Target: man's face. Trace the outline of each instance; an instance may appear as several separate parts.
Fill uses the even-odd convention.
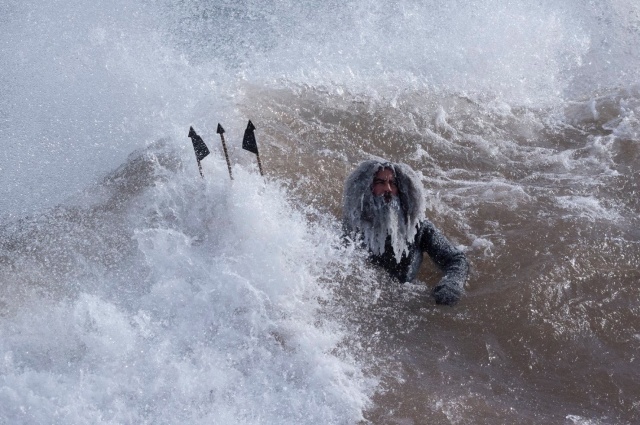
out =
[[[374,175],[373,182],[371,188],[372,192],[374,196],[383,196],[385,201],[386,202],[390,202],[392,198],[398,195],[398,189],[395,177],[391,169],[385,168],[380,170]]]

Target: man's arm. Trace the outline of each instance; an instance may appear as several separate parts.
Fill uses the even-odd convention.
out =
[[[464,291],[463,287],[468,275],[469,265],[464,253],[453,246],[439,230],[429,221],[425,220],[421,225],[420,243],[420,247],[422,251],[427,253],[436,264],[445,274],[445,275],[432,291],[437,304],[453,305],[457,303]]]

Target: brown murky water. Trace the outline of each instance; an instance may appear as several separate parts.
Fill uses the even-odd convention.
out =
[[[640,347],[640,234],[639,230],[640,144],[637,133],[622,134],[611,128],[625,118],[623,105],[638,104],[638,93],[612,93],[591,103],[574,102],[562,110],[517,109],[489,100],[409,91],[389,101],[301,87],[291,90],[250,89],[252,102],[245,112],[257,126],[263,164],[268,175],[286,180],[298,199],[340,217],[342,182],[359,161],[374,156],[407,163],[421,173],[428,193],[428,216],[454,242],[465,247],[473,267],[465,298],[454,308],[435,306],[427,290],[439,277],[427,260],[414,287],[398,287],[390,282],[377,282],[380,300],[355,310],[360,339],[374,348],[377,371],[384,375],[384,385],[366,416],[374,424],[417,424],[432,423],[615,424],[640,422],[640,370],[636,353]]]

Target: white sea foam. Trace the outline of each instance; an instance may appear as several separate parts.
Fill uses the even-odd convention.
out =
[[[586,218],[592,221],[599,220],[606,220],[615,221],[620,219],[620,214],[615,209],[605,207],[596,197],[578,196],[557,196],[556,200],[559,206],[572,213],[571,215],[576,215],[583,218]]]
[[[173,172],[158,167],[145,190],[132,194],[118,193],[129,197],[125,210],[93,230],[104,244],[91,248],[102,257],[119,244],[107,242],[111,228],[136,241],[139,255],[128,256],[139,274],[115,275],[98,263],[86,265],[93,275],[93,283],[77,282],[65,289],[61,275],[62,294],[44,290],[44,295],[14,301],[21,307],[0,321],[0,369],[0,422],[30,424],[57,422],[71,424],[100,423],[197,423],[290,424],[345,423],[357,421],[368,402],[373,382],[363,375],[362,367],[349,352],[335,349],[346,332],[336,320],[321,320],[320,300],[330,301],[332,283],[323,276],[350,255],[337,244],[338,233],[331,227],[310,224],[288,201],[282,188],[236,166],[232,183],[221,158],[212,156],[204,160],[206,178],[201,181],[194,163]],[[79,262],[85,252],[73,235],[57,249]],[[65,231],[64,215],[48,219],[49,234]],[[7,253],[15,263],[30,253]],[[116,205],[97,203],[92,208],[110,208]],[[136,168],[132,159],[132,172],[143,173],[144,167]],[[32,235],[38,236],[40,225],[33,227]],[[129,174],[132,184],[142,180]],[[21,271],[18,276],[28,276],[32,271]],[[122,273],[127,267],[114,265]]]

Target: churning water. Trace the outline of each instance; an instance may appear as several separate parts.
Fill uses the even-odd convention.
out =
[[[640,422],[640,288],[640,7],[636,1],[446,1],[211,1],[117,0],[106,4],[77,0],[43,2],[0,0],[0,183],[0,423],[299,424],[462,424],[495,423],[630,424]],[[440,275],[427,260],[413,285],[393,282],[366,262],[363,253],[341,244],[339,223],[342,182],[359,161],[375,156],[407,163],[419,172],[427,190],[427,216],[467,253],[473,268],[463,300],[453,308],[436,306],[428,292]],[[238,146],[248,118],[254,122],[266,178],[259,176],[254,157]],[[204,178],[200,178],[187,132],[192,124],[213,151],[202,163]],[[234,178],[230,182],[216,129],[218,121],[226,128]]]

